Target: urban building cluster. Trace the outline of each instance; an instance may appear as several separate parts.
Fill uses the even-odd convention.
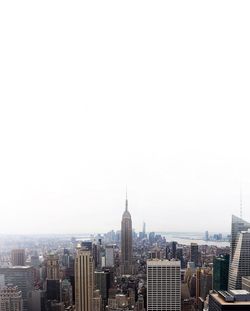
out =
[[[128,209],[128,201],[126,198],[125,209],[122,216],[121,230],[117,232],[113,231],[88,237],[39,237],[2,240],[0,247],[0,311],[121,311],[125,310],[144,311],[215,311],[250,310],[250,224],[237,216],[232,216],[231,239],[230,247],[223,247],[212,245],[202,245],[192,242],[188,245],[166,240],[164,235],[146,231],[146,224],[143,223],[142,231],[137,234],[133,231],[131,214]],[[204,236],[209,239],[208,231]],[[221,236],[213,238],[221,240]]]

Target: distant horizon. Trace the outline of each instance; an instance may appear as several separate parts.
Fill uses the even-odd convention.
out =
[[[89,232],[81,233],[26,233],[28,234],[22,233],[0,233],[0,236],[69,236],[73,237],[82,235],[83,237],[88,236],[101,234],[100,235],[108,234],[107,233],[113,230],[111,229],[110,231],[104,232],[97,232],[87,233]],[[164,235],[175,234],[188,234],[191,236],[196,234],[201,235],[208,231],[210,235],[211,234],[217,234],[228,235],[232,233],[230,232],[216,231],[212,231],[206,230],[204,231],[177,231],[146,231],[146,234],[150,234],[148,233],[153,232],[156,234]],[[140,231],[132,230],[137,233],[138,233],[143,231]],[[115,233],[121,231],[119,230],[114,230]]]
[[[250,147],[249,142],[250,124],[249,120],[250,50],[249,32],[250,26],[249,3],[230,1],[203,2],[191,1],[125,1],[75,2],[54,0],[28,3],[20,2],[2,1],[0,13],[2,29],[0,56],[0,80],[1,84],[0,101],[0,229],[1,233],[94,232],[105,232],[110,228],[119,229],[125,204],[126,186],[128,190],[129,210],[132,216],[133,227],[139,232],[144,220],[147,224],[147,231],[194,231],[229,232],[231,224],[231,215],[239,213],[242,206],[244,219],[250,219]]]

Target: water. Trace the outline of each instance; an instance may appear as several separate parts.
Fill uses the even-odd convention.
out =
[[[165,237],[167,242],[175,241],[179,244],[185,245],[189,245],[192,243],[196,243],[199,245],[205,245],[221,247],[228,247],[230,246],[230,242],[226,241],[206,241],[203,239],[196,236],[191,236],[193,235],[187,236],[183,236],[183,237],[176,235],[166,234],[162,235]]]

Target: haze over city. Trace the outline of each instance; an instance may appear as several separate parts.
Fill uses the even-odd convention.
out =
[[[242,189],[243,218],[250,220],[250,210],[249,85],[250,49],[249,34],[250,20],[242,2],[221,1],[216,4],[216,11],[209,3],[183,2],[181,7],[176,3],[165,3],[133,2],[133,11],[126,5],[113,1],[100,3],[97,8],[94,3],[68,3],[64,1],[44,2],[37,4],[29,2],[17,2],[14,11],[10,2],[0,3],[0,24],[2,45],[7,48],[0,50],[1,109],[0,114],[0,233],[65,233],[102,232],[119,229],[125,200],[126,185],[128,189],[129,209],[133,218],[133,228],[141,231],[142,221],[147,222],[147,231],[201,231],[230,232],[231,214],[240,214],[240,185]]]

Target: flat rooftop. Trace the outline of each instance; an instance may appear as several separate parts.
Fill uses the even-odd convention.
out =
[[[228,306],[231,305],[242,305],[246,306],[244,305],[250,306],[250,301],[238,301],[228,302],[223,299],[218,293],[213,293],[209,295],[213,296],[212,297],[222,305]]]

